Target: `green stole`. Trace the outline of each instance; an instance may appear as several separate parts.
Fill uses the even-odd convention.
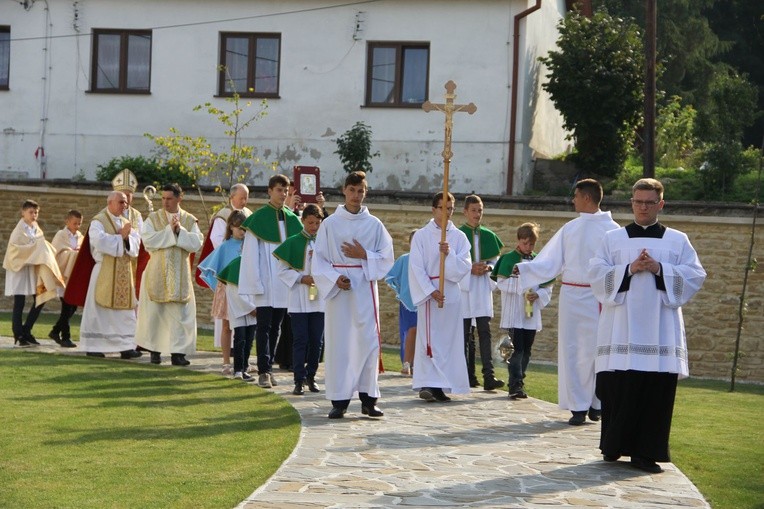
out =
[[[476,234],[479,239],[479,246],[481,259],[478,261],[485,261],[498,257],[504,244],[495,233],[481,225],[474,229],[466,223],[459,228],[467,237],[470,243],[471,249],[471,257],[473,262],[475,262],[475,253],[474,238]]]
[[[301,271],[305,268],[305,264],[307,259],[309,242],[315,239],[315,236],[309,236],[303,229],[299,234],[290,236],[278,247],[274,250],[273,255],[284,262],[294,270]]]
[[[271,243],[281,243],[278,214],[278,211],[282,211],[284,215],[285,228],[287,237],[297,234],[302,230],[302,224],[299,218],[292,211],[285,207],[277,209],[268,203],[251,214],[244,222],[242,226],[260,240]]]
[[[217,279],[221,282],[225,284],[231,284],[238,285],[240,268],[241,264],[241,256],[238,256],[231,261],[228,265],[217,274]]]
[[[507,278],[511,277],[515,265],[524,261],[528,261],[527,257],[524,259],[520,252],[515,249],[501,257],[496,264],[490,276],[493,280],[497,280],[498,277],[503,277]],[[538,286],[545,287],[554,283],[555,279],[554,278]],[[531,252],[531,259],[535,258],[537,254],[536,252]]]

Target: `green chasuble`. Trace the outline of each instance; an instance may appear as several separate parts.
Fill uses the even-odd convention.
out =
[[[503,255],[496,264],[490,276],[493,280],[497,280],[498,277],[503,277],[507,278],[511,277],[513,269],[516,264],[524,261],[528,261],[536,257],[537,253],[533,252],[531,253],[530,257],[523,257],[520,252],[516,249]],[[555,278],[540,285],[540,287],[545,287],[554,283]]]
[[[260,240],[271,243],[281,243],[279,227],[279,212],[283,213],[287,238],[302,231],[302,224],[299,218],[292,211],[285,207],[277,209],[269,203],[254,212],[242,223],[242,227],[250,232]]]
[[[474,238],[477,233],[479,240],[479,246],[481,259],[478,261],[483,261],[490,260],[499,256],[501,249],[504,245],[503,243],[495,233],[481,225],[474,229],[466,223],[459,228],[467,237],[470,243],[471,249],[471,257],[473,262],[476,262],[475,257]]]
[[[309,236],[303,229],[299,234],[290,236],[279,246],[274,250],[273,255],[284,262],[293,269],[300,271],[304,269],[308,251],[309,242],[315,239],[315,236]]]
[[[217,279],[223,283],[227,284],[231,284],[238,285],[239,278],[239,274],[241,263],[241,256],[238,256],[231,261],[228,265],[217,274]]]

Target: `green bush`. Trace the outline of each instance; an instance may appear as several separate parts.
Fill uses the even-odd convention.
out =
[[[140,185],[160,185],[172,182],[178,183],[184,189],[192,188],[195,182],[191,176],[180,171],[178,168],[171,165],[161,165],[156,158],[147,158],[143,156],[120,156],[112,159],[105,164],[99,165],[96,174],[96,180],[101,181],[110,182],[118,173],[124,169],[130,169],[135,175]]]

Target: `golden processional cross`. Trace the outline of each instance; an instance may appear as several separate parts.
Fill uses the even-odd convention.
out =
[[[443,187],[443,195],[442,206],[444,207],[441,222],[441,243],[446,242],[446,230],[448,222],[448,215],[445,211],[447,203],[450,162],[453,155],[451,148],[452,144],[453,113],[458,112],[465,112],[471,114],[476,113],[477,107],[473,102],[465,105],[454,104],[454,100],[456,96],[454,92],[457,86],[451,79],[445,85],[445,103],[441,104],[434,104],[429,101],[423,103],[422,108],[425,112],[440,111],[445,113],[445,133],[444,148],[442,153],[444,164]],[[443,295],[444,285],[445,253],[441,253],[440,257],[439,280],[439,292]],[[439,303],[439,307],[442,307],[442,303]]]

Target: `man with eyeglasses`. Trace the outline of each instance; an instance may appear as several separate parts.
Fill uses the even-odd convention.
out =
[[[591,290],[587,273],[590,259],[608,231],[619,228],[609,212],[600,210],[603,191],[599,181],[584,178],[576,183],[572,202],[579,216],[562,226],[548,242],[535,259],[515,265],[519,275],[518,283],[523,290],[543,284],[560,275],[561,283],[558,319],[558,399],[560,408],[572,411],[569,425],[583,425],[586,421],[587,414],[592,421],[599,421],[601,404],[595,395],[595,379],[594,362],[596,355],[596,335],[600,307]]]
[[[603,306],[598,329],[596,367],[596,391],[602,402],[602,422],[600,446],[605,461],[616,461],[622,456],[629,456],[633,467],[651,473],[659,473],[663,469],[656,463],[670,461],[668,444],[677,380],[688,376],[687,346],[681,308],[701,289],[706,274],[693,247],[684,233],[662,225],[657,218],[664,205],[663,197],[664,187],[657,179],[645,178],[637,181],[632,188],[633,223],[607,233],[590,265],[589,274],[593,292]]]

